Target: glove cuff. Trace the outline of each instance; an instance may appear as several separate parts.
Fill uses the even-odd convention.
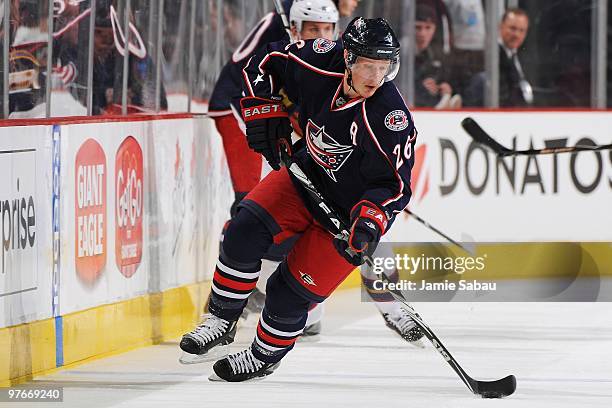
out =
[[[245,122],[249,122],[255,120],[265,119],[277,117],[283,117],[287,118],[288,114],[280,99],[274,98],[270,99],[258,97],[245,97],[240,100],[242,118]]]
[[[375,204],[371,202],[366,200],[362,200],[353,207],[351,211],[351,219],[354,220],[358,218],[366,218],[371,220],[377,224],[382,234],[384,234],[386,230],[388,223],[388,219],[384,212]]]

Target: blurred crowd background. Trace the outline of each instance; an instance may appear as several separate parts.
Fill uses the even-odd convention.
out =
[[[273,0],[0,0],[0,115],[4,118],[34,118],[63,116],[171,112],[206,112],[208,100],[220,71],[259,20],[274,9]],[[402,44],[402,66],[396,82],[411,106],[439,109],[502,108],[606,108],[612,104],[611,54],[607,45],[610,34],[609,0],[360,0],[355,15],[386,18],[397,32]],[[351,19],[346,17],[341,20],[340,32]]]

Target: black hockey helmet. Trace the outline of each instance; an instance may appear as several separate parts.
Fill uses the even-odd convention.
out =
[[[381,60],[391,60],[391,65],[389,71],[385,77],[385,81],[393,80],[399,70],[399,62],[400,44],[394,32],[386,20],[382,18],[370,19],[366,19],[362,17],[355,17],[349,24],[342,36],[344,47],[348,52],[347,65],[349,70],[359,57]]]

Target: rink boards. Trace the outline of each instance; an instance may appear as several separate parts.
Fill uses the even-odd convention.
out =
[[[183,114],[161,117],[121,118],[19,122],[19,126],[0,126],[0,192],[2,228],[2,270],[0,277],[0,336],[0,349],[9,351],[0,358],[0,382],[20,381],[35,373],[175,337],[191,325],[199,316],[217,253],[219,232],[227,216],[232,193],[221,141],[210,119]],[[612,153],[604,152],[500,160],[473,143],[458,125],[466,113],[416,112],[415,119],[419,134],[413,178],[412,210],[456,239],[483,242],[584,242],[577,247],[594,259],[596,272],[603,278],[610,276],[611,251],[597,242],[612,242],[612,219],[609,215],[612,187]],[[473,112],[472,116],[501,143],[519,148],[559,144],[610,143],[611,116],[606,112]],[[401,213],[388,238],[396,242],[441,241],[438,236]],[[348,286],[358,285],[359,279],[352,275]],[[520,276],[520,279],[538,279],[542,276]]]

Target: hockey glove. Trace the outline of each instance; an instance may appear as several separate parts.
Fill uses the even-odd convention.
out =
[[[280,170],[280,153],[279,146],[282,138],[290,143],[292,128],[286,111],[281,102],[281,97],[273,96],[269,99],[254,97],[246,97],[241,99],[242,116],[246,125],[246,134],[249,147],[258,153],[263,155],[274,170]]]
[[[388,219],[384,212],[377,206],[369,201],[363,200],[353,207],[351,211],[351,226],[350,235],[348,241],[340,238],[334,238],[334,245],[337,251],[350,263],[356,266],[362,265],[365,261],[365,256],[372,256],[382,235],[386,230]],[[350,248],[352,254],[347,253],[347,248]]]

